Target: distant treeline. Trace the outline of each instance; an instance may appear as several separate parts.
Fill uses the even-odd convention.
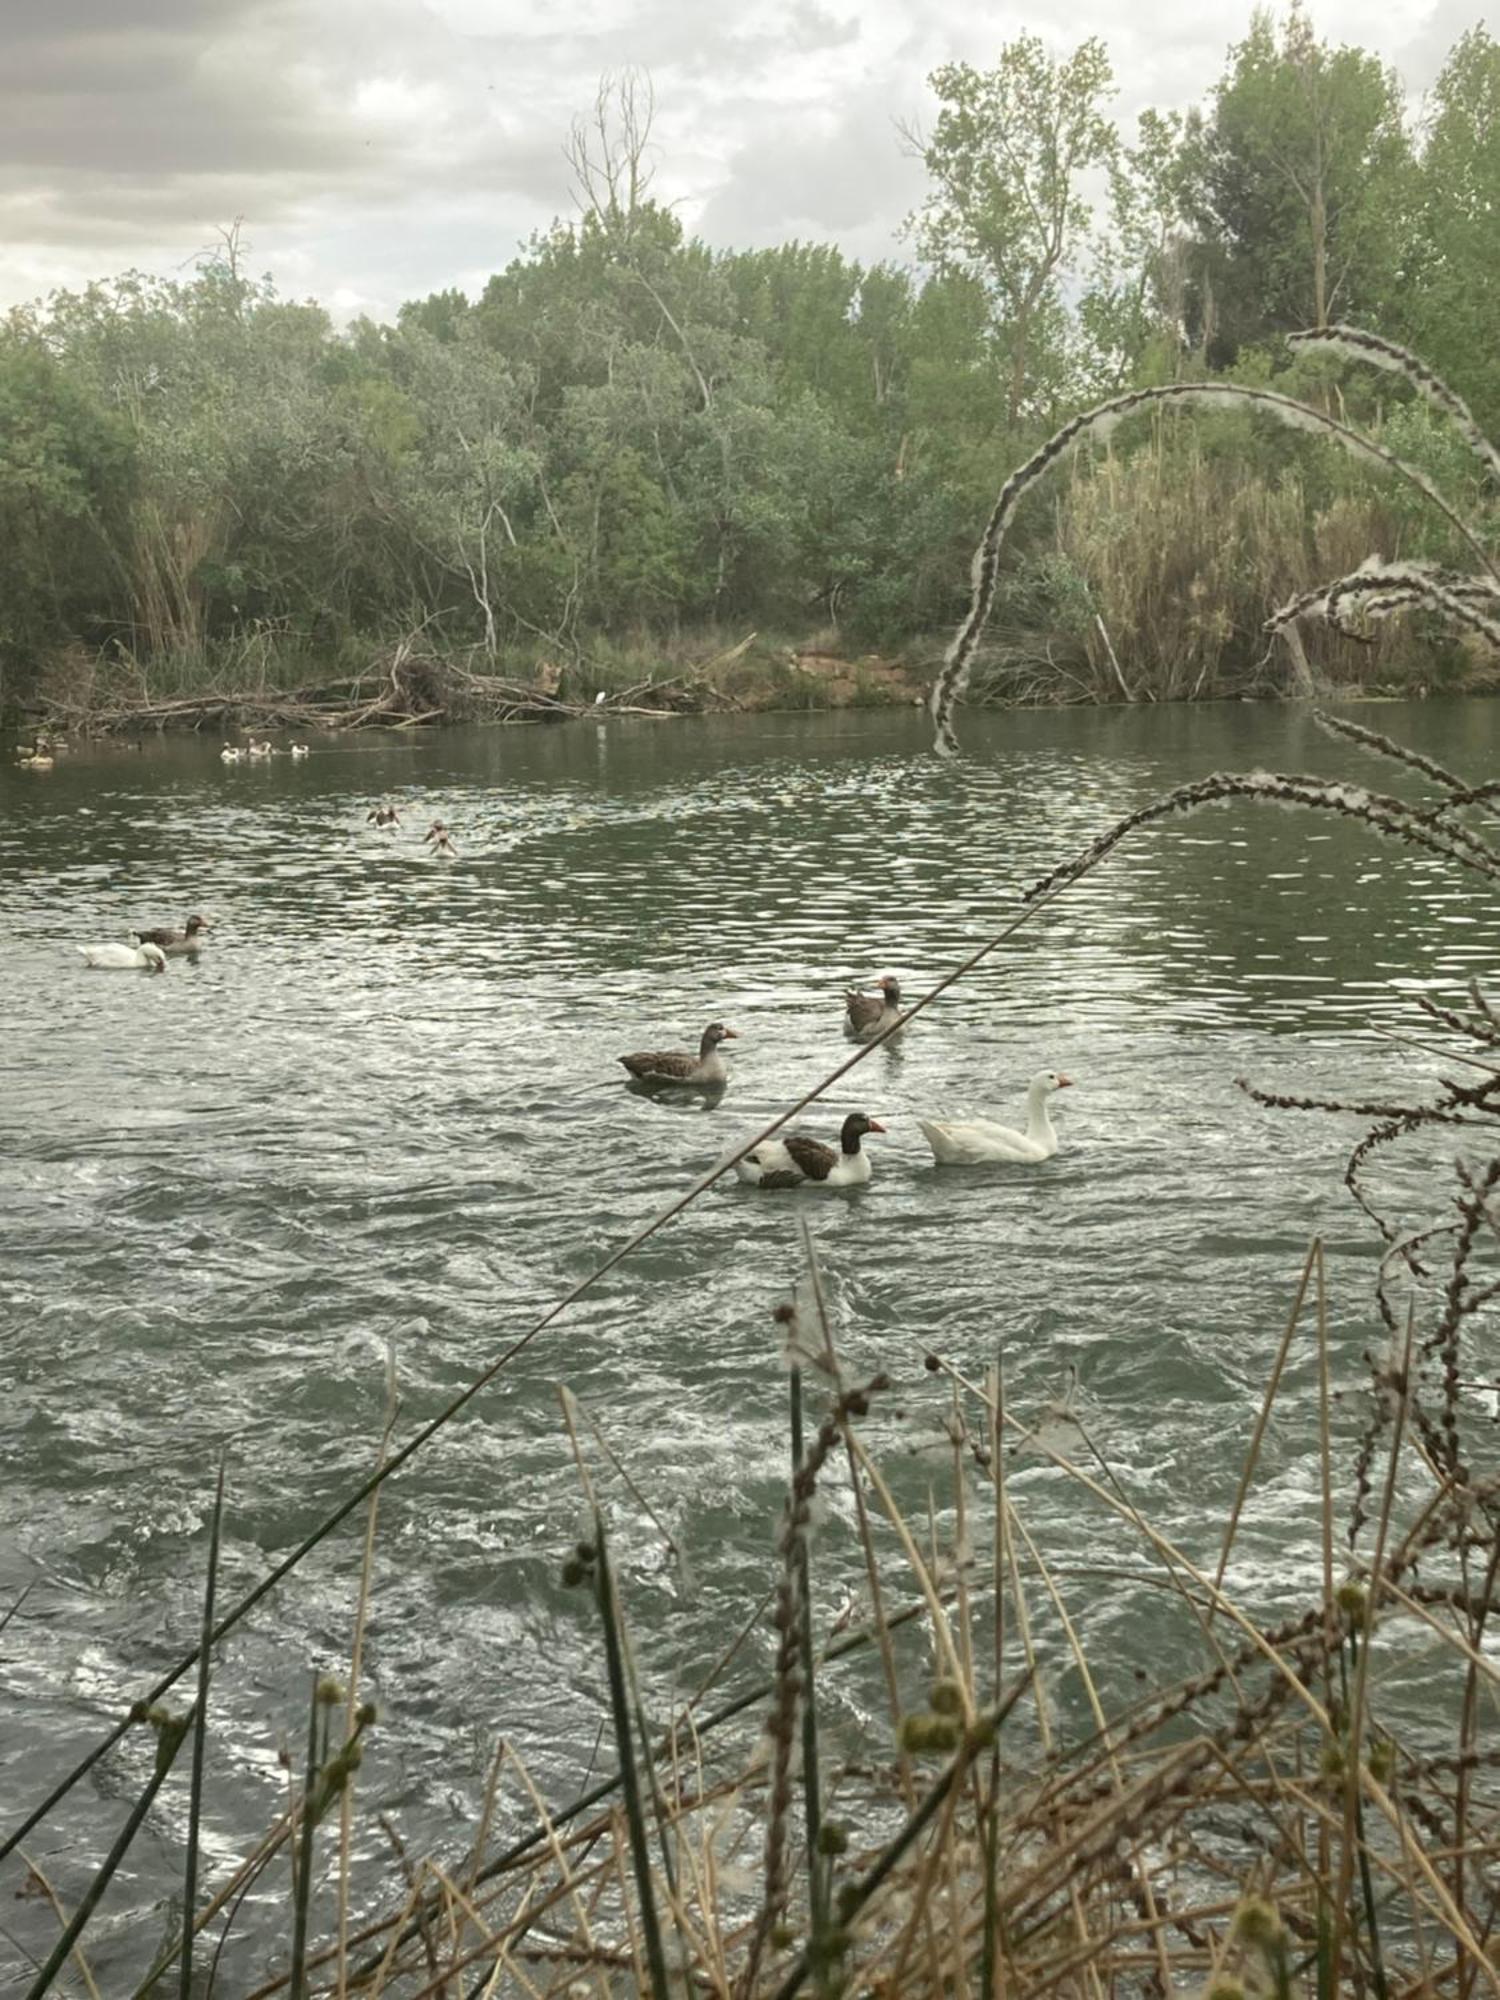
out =
[[[1419,121],[1407,117],[1396,76],[1365,50],[1326,45],[1296,10],[1280,24],[1257,14],[1200,116],[1145,113],[1129,142],[1110,119],[1110,62],[1096,41],[1056,61],[1030,36],[1003,46],[991,70],[949,65],[930,79],[940,109],[919,144],[930,183],[909,231],[915,267],[861,266],[824,244],[720,253],[691,238],[649,191],[649,107],[640,82],[614,86],[572,140],[581,219],[552,226],[473,300],[449,290],[339,331],[324,310],[247,275],[236,234],[185,283],[130,275],[11,313],[0,328],[0,696],[12,703],[116,661],[151,687],[201,684],[250,658],[290,682],[414,632],[490,666],[584,659],[598,635],[681,646],[685,632],[766,631],[889,652],[944,632],[962,604],[970,551],[1002,476],[1068,413],[1123,386],[1200,375],[1283,385],[1355,416],[1486,520],[1466,454],[1401,384],[1288,355],[1286,331],[1339,318],[1412,344],[1468,398],[1482,425],[1500,425],[1500,46],[1478,27],[1455,45]],[[1447,556],[1442,522],[1370,468],[1241,415],[1142,418],[1052,487],[1016,542],[994,628],[989,687],[1016,699],[1221,694],[1268,676],[1261,621],[1276,601],[1373,553]],[[1378,677],[1403,671],[1399,633],[1369,650],[1325,641],[1324,670]],[[1080,190],[1108,185],[1106,209],[1091,212]],[[1451,650],[1422,674],[1463,671]]]

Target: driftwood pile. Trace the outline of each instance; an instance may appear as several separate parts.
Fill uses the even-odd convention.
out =
[[[530,681],[477,670],[472,659],[433,652],[412,633],[357,675],[290,689],[213,686],[190,695],[152,697],[144,675],[134,671],[124,685],[110,687],[106,670],[62,677],[43,692],[40,713],[44,724],[80,735],[172,730],[229,730],[260,727],[337,731],[368,728],[409,729],[441,723],[554,721],[597,713],[663,717],[741,705],[709,678],[713,671],[733,663],[746,652],[756,636],[753,632],[736,645],[679,673],[575,698],[566,691],[570,684],[591,679],[587,666],[544,661]]]

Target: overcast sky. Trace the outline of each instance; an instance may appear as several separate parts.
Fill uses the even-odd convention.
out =
[[[1002,41],[1029,27],[1060,53],[1091,33],[1108,43],[1120,89],[1115,108],[1127,133],[1142,106],[1183,107],[1203,97],[1248,21],[1249,6],[1212,0],[1159,0],[1129,8],[1092,0],[1046,14],[984,0],[0,0],[0,306],[133,267],[173,274],[240,216],[251,270],[271,273],[283,294],[319,296],[342,320],[359,311],[388,316],[402,299],[455,284],[473,293],[554,215],[572,213],[564,145],[571,119],[590,108],[601,74],[637,64],[655,88],[655,194],[676,202],[687,226],[721,247],[831,238],[864,260],[903,255],[898,226],[921,194],[921,168],[903,152],[897,124],[931,119],[926,74],[952,58],[987,65]],[[1385,8],[1323,0],[1313,10],[1321,34],[1370,46],[1396,65],[1416,104],[1455,37],[1482,16],[1470,0],[1388,0]]]

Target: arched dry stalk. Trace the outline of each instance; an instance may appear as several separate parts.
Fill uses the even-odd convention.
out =
[[[1419,563],[1386,564],[1375,555],[1358,571],[1290,601],[1270,616],[1266,629],[1273,637],[1304,619],[1319,618],[1346,636],[1365,636],[1349,626],[1354,610],[1373,620],[1419,605],[1500,647],[1500,571],[1481,537],[1424,473],[1363,432],[1298,399],[1276,392],[1220,382],[1159,385],[1120,395],[1070,419],[1005,481],[971,561],[971,601],[948,649],[930,699],[938,753],[951,756],[959,750],[953,718],[963,697],[996,592],[1003,541],[1027,492],[1088,440],[1102,441],[1126,418],[1160,405],[1261,410],[1284,425],[1331,439],[1352,454],[1403,479],[1439,510],[1476,557],[1477,570],[1470,576]],[[1448,417],[1488,474],[1500,480],[1500,451],[1483,435],[1463,399],[1410,351],[1363,330],[1337,325],[1292,335],[1293,346],[1339,354],[1402,375],[1428,403]]]

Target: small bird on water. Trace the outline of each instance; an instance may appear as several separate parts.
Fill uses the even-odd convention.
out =
[[[878,981],[879,991],[878,997],[850,989],[845,995],[846,1009],[845,1033],[858,1040],[870,1040],[893,1024],[902,1012],[899,981],[892,975],[885,975]]]
[[[203,935],[211,926],[211,920],[200,914],[189,915],[183,928],[162,927],[132,932],[137,945],[155,945],[168,955],[181,955],[197,953],[205,940]]]
[[[135,946],[111,942],[102,944],[75,947],[89,969],[139,970],[154,974],[164,973],[167,968],[166,956],[160,947],[150,942]]]
[[[735,1031],[717,1021],[705,1027],[697,1056],[685,1051],[648,1051],[622,1055],[617,1059],[639,1082],[701,1086],[719,1086],[728,1081],[728,1070],[719,1049],[723,1041],[737,1038]]]
[[[885,1127],[863,1112],[850,1114],[843,1122],[838,1149],[801,1135],[764,1141],[736,1163],[735,1172],[741,1180],[764,1189],[792,1188],[806,1184],[834,1187],[863,1185],[871,1179],[872,1162],[860,1145],[864,1135],[885,1132]]]

